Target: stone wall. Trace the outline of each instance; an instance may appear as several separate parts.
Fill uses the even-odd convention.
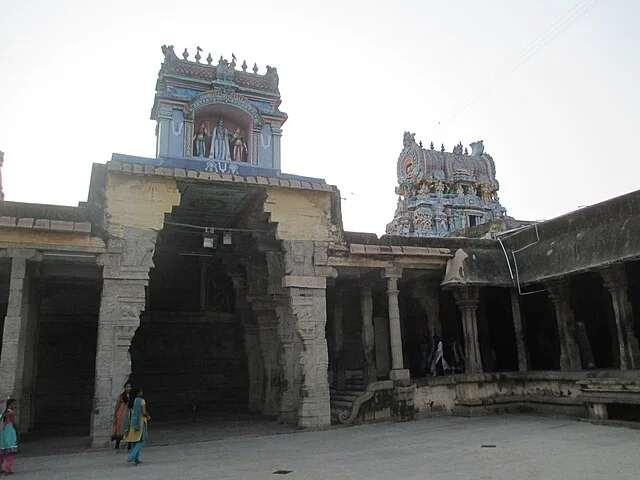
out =
[[[338,234],[338,229],[336,225],[337,218],[333,218],[332,211],[332,187],[325,185],[320,185],[328,191],[318,191],[283,189],[271,188],[267,189],[267,198],[264,205],[264,211],[270,214],[270,222],[278,224],[277,231],[277,237],[281,240],[304,240],[327,241]]]
[[[422,379],[418,379],[415,397],[416,416],[423,417],[436,414],[473,415],[482,415],[494,412],[517,411],[533,411],[583,417],[587,415],[586,400],[583,395],[581,383],[588,380],[605,378],[607,382],[624,382],[634,377],[632,371],[628,374],[619,371],[603,372],[516,372],[496,374],[461,375]]]

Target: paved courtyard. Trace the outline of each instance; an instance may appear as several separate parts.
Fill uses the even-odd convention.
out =
[[[141,455],[142,464],[136,467],[125,464],[125,455],[107,451],[90,451],[81,453],[17,457],[14,470],[21,477],[35,480],[142,479],[216,480],[231,479],[351,479],[356,480],[423,479],[635,479],[640,478],[640,430],[591,424],[563,418],[521,415],[475,418],[441,417],[405,423],[387,423],[317,431],[241,437],[187,444],[146,446]]]

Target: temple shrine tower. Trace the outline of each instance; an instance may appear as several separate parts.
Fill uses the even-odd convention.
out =
[[[417,237],[434,236],[445,236],[454,231],[488,222],[495,219],[505,218],[506,210],[499,202],[498,194],[499,184],[495,177],[495,165],[491,156],[485,153],[482,140],[471,144],[472,152],[469,154],[460,143],[454,147],[453,152],[435,151],[432,144],[430,149],[426,149],[416,143],[414,133],[404,132],[404,147],[398,159],[397,168],[398,185],[395,190],[399,198],[393,221],[386,226],[386,234]]]
[[[163,46],[164,61],[159,73],[151,119],[157,121],[157,158],[193,158],[208,162],[208,170],[220,173],[237,173],[238,162],[249,166],[280,170],[280,147],[281,127],[288,115],[278,109],[281,99],[278,87],[278,74],[276,68],[267,66],[265,75],[258,74],[258,68],[255,63],[250,73],[245,61],[237,71],[235,55],[230,62],[221,56],[215,66],[210,53],[206,59],[206,63],[202,63],[199,47],[194,61],[188,61],[189,54],[185,48],[181,59],[176,55],[172,46]]]

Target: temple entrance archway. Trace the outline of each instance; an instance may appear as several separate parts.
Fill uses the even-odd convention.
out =
[[[262,204],[265,195],[262,189],[243,186],[225,186],[186,181],[178,184],[182,201],[165,219],[164,227],[158,236],[147,292],[147,304],[130,348],[132,367],[131,382],[143,388],[156,421],[206,420],[215,422],[229,415],[245,415],[251,412],[261,412],[261,406],[255,404],[256,383],[256,372],[264,369],[259,344],[256,355],[257,325],[246,291],[247,277],[244,265],[264,262],[264,257],[255,246],[255,242],[269,235],[271,231],[267,222],[262,223]]]

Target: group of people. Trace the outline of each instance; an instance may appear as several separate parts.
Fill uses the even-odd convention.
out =
[[[132,388],[131,383],[127,382],[124,386],[124,391],[117,397],[113,423],[111,440],[115,442],[115,448],[118,453],[122,441],[127,442],[129,453],[127,461],[136,465],[140,464],[139,454],[147,440],[148,436],[147,423],[151,418],[147,410],[142,388]],[[11,475],[13,471],[14,455],[18,452],[19,430],[16,416],[17,400],[10,397],[6,402],[5,409],[0,415],[0,474]]]
[[[422,375],[425,376],[430,373],[432,376],[442,375],[449,372],[454,373],[459,373],[464,372],[465,357],[460,344],[454,337],[451,338],[450,347],[450,353],[452,357],[452,363],[448,362],[445,358],[445,352],[443,343],[438,335],[433,335],[433,348],[430,349],[426,339],[420,344],[420,370]]]
[[[115,450],[119,453],[121,442],[126,442],[129,453],[127,458],[127,462],[137,465],[141,463],[139,457],[140,453],[148,438],[148,431],[147,424],[151,417],[148,413],[142,388],[133,388],[130,382],[125,383],[123,392],[116,397],[114,416],[111,435],[111,440],[115,442]]]

